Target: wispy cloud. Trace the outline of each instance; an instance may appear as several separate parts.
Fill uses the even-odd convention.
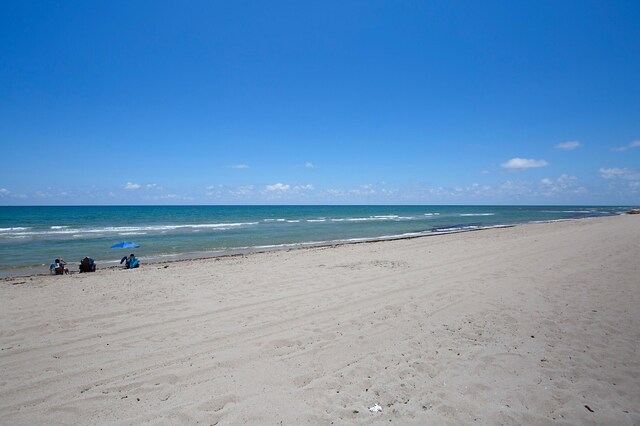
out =
[[[227,197],[238,198],[244,198],[257,195],[254,185],[244,185],[236,187],[230,187],[220,184],[210,185],[206,187],[206,195],[210,197],[223,198]]]
[[[586,188],[578,184],[578,177],[564,174],[555,179],[545,178],[541,179],[539,183],[540,185],[539,190],[540,194],[546,197],[565,194],[583,194],[587,192]]]
[[[626,145],[619,147],[613,148],[612,151],[621,152],[640,147],[640,140],[636,140],[631,142]]]
[[[0,197],[4,197],[9,195],[12,192],[4,188],[0,188]]]
[[[511,159],[506,162],[501,164],[502,167],[511,170],[520,170],[532,168],[538,168],[547,166],[548,162],[544,160],[525,159],[516,157]]]
[[[194,199],[195,198],[186,195],[174,194],[163,194],[165,195],[161,195],[152,197],[152,199],[163,200],[172,200],[189,201],[193,201]]]
[[[631,180],[633,181],[640,180],[640,170],[636,169],[622,168],[600,168],[599,171],[601,177],[605,179],[613,180],[614,179]]]
[[[522,181],[507,180],[501,184],[498,188],[498,192],[511,196],[522,196],[529,195],[533,192],[528,182]]]
[[[556,145],[555,146],[556,149],[567,150],[573,150],[583,145],[578,141],[565,141],[567,142],[563,142]]]
[[[268,191],[275,191],[284,192],[289,190],[290,189],[290,185],[281,183],[275,183],[277,184],[270,185],[266,185],[265,189]]]
[[[124,185],[124,189],[127,190],[136,190],[141,188],[141,185],[136,183],[128,182]]]
[[[46,192],[41,190],[36,191],[33,195],[36,198],[44,199],[49,198],[59,198],[70,197],[68,196],[72,195],[65,191],[58,191],[51,188],[49,188]]]
[[[246,169],[250,168],[250,166],[246,164],[237,164],[233,165],[228,165],[227,168],[234,169]]]
[[[239,186],[239,187],[229,191],[230,194],[237,197],[239,196],[241,197],[253,195],[255,191],[253,190],[255,189],[253,185],[242,185],[244,186]]]
[[[313,168],[315,167],[313,163],[309,162],[306,162],[304,166],[306,168]]]
[[[163,202],[171,203],[182,202],[191,202],[195,200],[195,198],[189,195],[185,194],[167,193],[168,194],[163,194],[147,195],[141,198],[149,201],[158,202],[158,201]]]
[[[301,190],[305,191],[309,191],[314,189],[313,185],[309,184],[304,184],[306,185],[296,185],[293,189],[297,191]]]

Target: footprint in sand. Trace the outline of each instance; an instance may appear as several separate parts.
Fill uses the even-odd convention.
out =
[[[219,412],[231,406],[236,404],[238,400],[237,396],[232,394],[228,394],[222,396],[216,397],[209,400],[199,406],[198,409],[203,411],[212,412]]]
[[[295,378],[293,380],[294,385],[299,388],[303,388],[310,384],[314,378],[313,376],[307,375],[303,375]]]

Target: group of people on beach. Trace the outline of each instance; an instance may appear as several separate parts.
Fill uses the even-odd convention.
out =
[[[59,275],[69,274],[69,271],[67,267],[68,262],[60,258],[56,258],[54,262],[50,266],[50,274]],[[96,270],[95,260],[87,256],[79,262],[79,273],[95,272]],[[125,256],[121,259],[120,264],[124,264],[126,270],[140,267],[140,262],[132,252],[129,256]]]

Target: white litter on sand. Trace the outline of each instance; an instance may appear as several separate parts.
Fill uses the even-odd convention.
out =
[[[369,411],[373,413],[382,412],[382,407],[378,404],[376,403],[374,406],[369,408]]]

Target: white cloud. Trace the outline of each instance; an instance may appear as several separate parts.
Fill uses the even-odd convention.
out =
[[[149,200],[175,201],[193,201],[194,199],[193,197],[186,195],[185,195],[170,193],[171,194],[153,195],[155,196],[145,197],[145,198]]]
[[[543,160],[525,159],[516,157],[516,158],[511,159],[500,165],[504,168],[512,170],[520,170],[524,169],[544,167],[548,165],[547,161]]]
[[[552,185],[553,183],[553,181],[551,179],[547,178],[543,178],[540,182],[541,184],[546,186],[548,185]]]
[[[150,183],[146,185],[146,188],[151,189],[157,188],[159,189],[161,188],[158,188],[157,184],[153,183]]]
[[[540,181],[540,187],[539,189],[542,196],[550,196],[566,194],[582,194],[587,192],[586,188],[578,185],[578,181],[577,177],[565,174],[564,174],[555,179],[545,178]]]
[[[254,186],[252,185],[245,185],[229,191],[230,194],[234,196],[243,196],[252,195],[254,191]]]
[[[312,190],[314,189],[313,185],[309,184],[305,184],[307,185],[298,185],[294,187],[294,190]]]
[[[227,168],[234,169],[248,169],[250,166],[246,164],[237,164],[235,165],[228,165]]]
[[[346,195],[344,191],[340,189],[336,189],[330,188],[331,189],[327,189],[326,192],[327,193],[332,196],[339,197]]]
[[[281,183],[275,183],[277,184],[270,185],[266,185],[266,190],[269,191],[279,191],[284,192],[289,190],[290,189],[290,185]]]
[[[128,182],[127,182],[124,187],[125,190],[135,190],[140,189],[141,185],[136,183]]]
[[[518,194],[527,193],[531,191],[529,187],[527,182],[519,181],[513,181],[509,180],[504,182],[500,185],[500,189],[506,193],[511,194]]]
[[[581,146],[581,143],[578,141],[565,141],[567,142],[560,143],[555,146],[555,148],[565,150],[573,150]]]
[[[342,191],[342,195],[348,195],[357,197],[370,196],[376,194],[377,192],[376,186],[373,184],[364,184],[356,188],[344,190],[338,190]]]
[[[306,162],[305,164],[305,168],[313,168],[315,167],[313,163],[309,162]]]
[[[5,188],[0,188],[0,197],[8,196],[10,193],[10,191]]]
[[[614,148],[611,150],[618,152],[626,151],[632,149],[640,147],[640,140],[637,140],[633,141],[624,146]]]
[[[49,188],[49,192],[40,191],[40,190],[35,192],[34,195],[37,198],[56,198],[63,197],[68,195],[68,193],[64,192],[57,192],[51,191],[51,188]]]
[[[623,168],[600,168],[599,172],[602,178],[607,179],[615,179],[630,180],[634,181],[636,180],[640,180],[640,170],[635,169]]]

